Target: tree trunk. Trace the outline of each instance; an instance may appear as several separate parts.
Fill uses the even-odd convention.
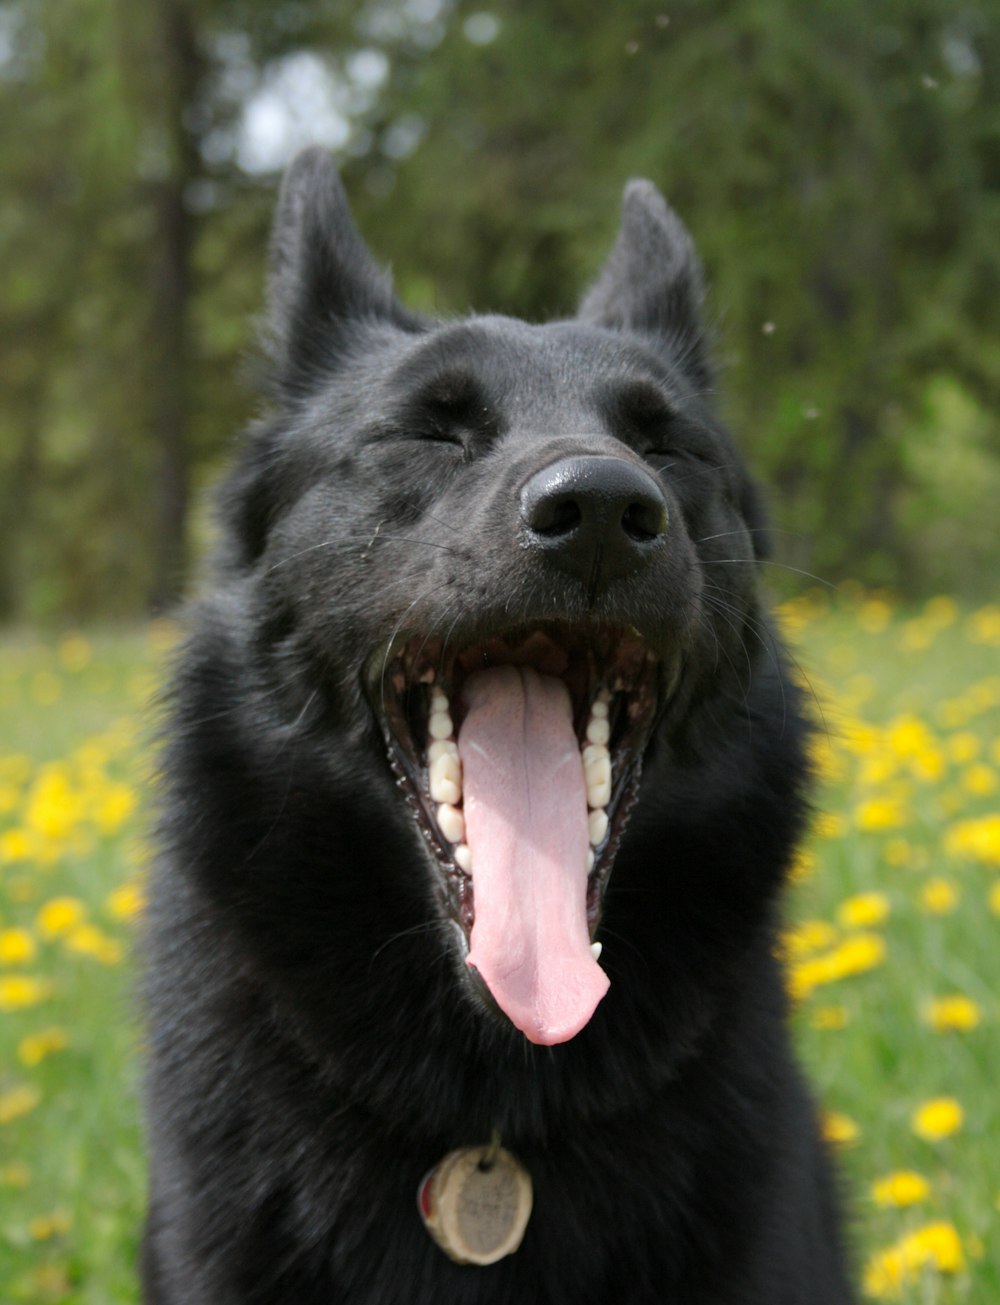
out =
[[[196,144],[185,124],[186,113],[193,102],[200,73],[193,22],[185,0],[156,0],[162,62],[162,139],[165,155],[164,172],[154,187],[155,241],[152,257],[150,407],[151,432],[155,447],[153,499],[155,532],[149,605],[155,613],[174,605],[183,590],[187,560],[186,538],[190,488],[190,455],[188,435],[191,355],[190,322],[192,219],[186,205],[186,193],[199,168]]]

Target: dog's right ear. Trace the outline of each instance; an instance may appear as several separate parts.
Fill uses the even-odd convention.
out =
[[[583,320],[618,330],[631,330],[670,342],[698,383],[708,385],[710,373],[703,319],[704,282],[702,270],[692,240],[684,224],[650,181],[633,179],[625,188],[620,233],[599,277],[584,297],[578,316]]]
[[[395,300],[388,275],[379,268],[356,228],[339,174],[331,156],[320,147],[311,147],[298,154],[287,169],[282,182],[270,244],[270,269],[264,345],[274,367],[278,391],[291,398],[309,393],[336,364],[358,319],[391,321],[408,330],[417,329],[417,321]]]

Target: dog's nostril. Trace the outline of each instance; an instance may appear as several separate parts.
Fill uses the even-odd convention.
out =
[[[559,497],[543,498],[532,505],[528,518],[527,523],[536,533],[553,538],[572,533],[581,523],[583,514],[578,503],[573,497]]]
[[[634,501],[628,505],[621,519],[621,525],[624,532],[629,538],[639,543],[651,541],[663,533],[666,528],[666,513],[664,504],[650,501]]]

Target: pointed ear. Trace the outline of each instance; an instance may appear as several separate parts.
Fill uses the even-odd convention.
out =
[[[276,370],[279,389],[289,397],[308,392],[346,349],[352,330],[360,320],[388,320],[408,330],[418,325],[393,296],[389,276],[380,269],[357,231],[338,172],[330,155],[316,146],[298,153],[283,177],[271,238],[265,348]]]
[[[707,382],[710,374],[702,318],[704,287],[702,269],[688,231],[651,182],[632,179],[624,190],[622,223],[618,238],[597,280],[581,302],[579,318],[597,325],[660,336],[676,345],[686,366],[700,382]]]

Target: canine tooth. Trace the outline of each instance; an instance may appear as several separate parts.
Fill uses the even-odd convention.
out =
[[[448,698],[440,688],[437,687],[433,689],[431,697],[431,713],[448,713],[450,706]]]
[[[436,814],[437,823],[441,833],[448,841],[454,844],[460,844],[464,842],[465,836],[465,825],[463,813],[453,805],[445,803],[438,806]]]
[[[603,949],[601,941],[596,941],[591,944],[590,949],[595,960],[599,960],[601,954]]]
[[[607,719],[592,718],[588,723],[586,730],[586,736],[589,742],[595,744],[607,744],[610,737],[610,725]]]
[[[609,714],[609,704],[605,701],[598,699],[591,705],[591,719],[606,719]]]
[[[451,739],[434,739],[430,744],[427,750],[428,765],[432,766],[441,756],[448,755],[459,761],[459,753],[457,743]]]
[[[453,849],[453,856],[456,863],[466,874],[470,873],[472,868],[472,860],[471,851],[467,844],[461,843]]]
[[[462,798],[462,779],[460,761],[449,752],[441,755],[432,764],[429,774],[429,790],[431,798],[436,802],[454,805]]]
[[[606,836],[609,823],[607,813],[602,807],[591,811],[588,818],[588,824],[589,840],[592,846],[598,846]]]
[[[453,724],[450,714],[446,711],[434,711],[430,716],[428,724],[428,731],[432,739],[449,739],[453,733]]]

